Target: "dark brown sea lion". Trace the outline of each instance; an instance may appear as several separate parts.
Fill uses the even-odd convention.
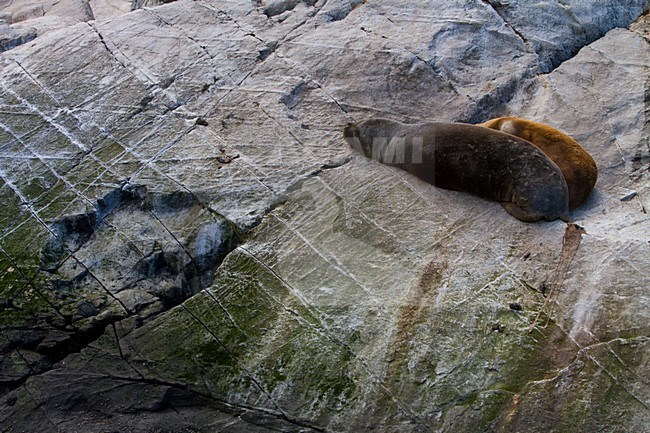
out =
[[[569,193],[569,209],[573,209],[580,205],[589,196],[595,185],[598,175],[598,171],[594,161],[587,151],[568,135],[545,124],[517,117],[501,117],[484,122],[480,125],[522,138],[532,143],[545,153],[560,169],[566,181]]]
[[[386,119],[373,119],[357,124],[348,124],[344,131],[344,136],[350,145],[367,156],[386,164],[398,167],[429,183],[443,188],[463,191],[500,202],[507,212],[523,221],[532,222],[544,219],[551,221],[557,219],[568,220],[568,192],[566,183],[560,169],[540,150],[526,140],[476,125],[449,123],[404,124]]]

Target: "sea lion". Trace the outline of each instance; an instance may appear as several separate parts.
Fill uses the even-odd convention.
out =
[[[449,123],[404,124],[386,119],[373,119],[357,124],[348,124],[344,130],[344,136],[350,145],[367,156],[386,164],[398,167],[433,185],[447,189],[463,191],[500,202],[507,212],[522,221],[533,222],[545,219],[551,221],[559,218],[568,221],[568,192],[566,183],[559,168],[540,150],[526,140],[476,125]]]
[[[596,182],[598,174],[596,164],[587,151],[568,135],[545,124],[517,117],[501,117],[479,124],[482,126],[496,130],[519,137],[532,143],[546,154],[560,169],[568,186],[569,196],[569,209],[573,209],[580,205],[590,194]]]

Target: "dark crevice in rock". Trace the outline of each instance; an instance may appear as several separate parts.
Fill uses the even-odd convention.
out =
[[[177,0],[131,0],[131,12],[136,10],[141,9],[148,7],[153,7],[162,5],[175,2]]]
[[[51,249],[48,249],[48,253],[46,253],[45,258],[49,260],[51,256],[50,252],[56,257],[60,254],[66,256],[66,260],[69,258],[75,262],[75,265],[81,267],[101,288],[106,294],[119,304],[121,305],[121,303],[91,271],[86,265],[76,257],[64,243],[64,248],[60,249],[57,248],[56,242],[52,243],[47,242],[46,247]],[[28,211],[33,218],[51,234],[53,238],[58,238],[56,231],[55,233],[56,225],[54,228],[45,222],[32,207],[31,204],[27,204]],[[9,180],[2,176],[2,180],[11,187],[15,194],[21,199],[22,203],[30,203],[23,195]],[[36,285],[35,280],[38,273],[31,279],[29,279],[29,285]],[[39,288],[37,291],[40,296],[45,296]]]
[[[95,32],[98,37],[100,42],[104,48],[108,51],[112,58],[116,61],[125,69],[130,72],[131,72],[127,65],[116,56],[112,49],[110,49],[102,34],[96,26],[92,23],[88,23],[88,26]]]
[[[538,63],[537,67],[529,69],[498,86],[488,94],[483,95],[475,101],[475,106],[458,121],[469,123],[479,123],[503,113],[503,107],[512,100],[512,98],[534,78],[551,73],[565,62],[575,57],[582,48],[591,44],[603,36],[610,30],[617,26],[610,24],[587,35],[581,36],[579,43],[575,45],[553,50],[549,47],[540,45],[533,47],[538,57]],[[512,31],[527,45],[535,45],[533,41],[528,40],[516,27],[510,24],[507,13],[509,5],[503,4],[498,0],[481,0],[492,8]],[[628,26],[634,21],[635,16],[629,15]],[[577,18],[569,11],[574,20],[578,23]]]
[[[98,200],[94,211],[80,214],[65,216],[49,225],[53,235],[51,239],[47,242],[41,251],[41,269],[48,272],[56,272],[66,258],[72,255],[88,242],[97,229],[102,225],[106,217],[112,214],[118,206],[131,202],[143,200],[146,194],[146,187],[126,183],[120,188],[114,189]]]
[[[139,101],[136,107],[128,116],[125,120],[130,120],[147,110],[149,104],[156,98],[151,94],[147,94]]]
[[[266,46],[258,51],[258,58],[261,62],[262,61],[266,60],[269,56],[275,52],[278,46],[278,45],[277,41],[273,41],[268,43],[267,42]]]
[[[527,38],[524,31],[519,31],[514,23],[516,15],[511,16],[516,10],[518,6],[499,0],[481,0],[492,8],[509,28],[528,45],[532,46],[539,59],[539,67],[542,73],[547,74],[552,72],[559,67],[566,61],[571,59],[584,47],[589,45],[602,37],[612,29],[618,27],[627,28],[640,16],[643,10],[637,7],[636,10],[632,5],[628,8],[622,7],[620,11],[603,6],[604,10],[609,14],[603,21],[594,23],[590,22],[586,23],[577,16],[570,4],[566,5],[562,2],[558,5],[566,15],[566,26],[571,29],[571,35],[559,45],[555,45],[551,42],[534,38]],[[639,13],[631,12],[635,10]]]
[[[498,116],[501,112],[506,104],[509,103],[519,90],[525,86],[526,82],[536,76],[533,70],[529,70],[521,75],[512,77],[508,80],[498,85],[490,92],[473,101],[473,106],[469,108],[468,112],[461,117],[458,121],[464,123],[479,123]]]
[[[3,22],[0,22],[0,53],[7,51],[36,39],[37,35],[36,29],[31,28],[18,31]]]
[[[58,315],[55,319],[34,317],[29,327],[2,329],[4,343],[0,342],[0,354],[8,360],[22,358],[23,362],[6,361],[3,367],[6,376],[0,380],[0,394],[18,386],[33,375],[43,373],[72,353],[78,352],[103,335],[107,327],[130,317],[141,317],[140,324],[180,304],[187,299],[212,284],[215,269],[238,244],[240,236],[233,224],[204,206],[195,195],[184,192],[165,194],[148,193],[145,186],[127,184],[113,190],[97,201],[94,211],[65,216],[48,225],[52,236],[43,246],[40,257],[42,270],[30,282],[30,287],[44,299]],[[107,231],[124,236],[108,221],[122,214],[131,215],[141,213],[141,219],[148,217],[162,228],[164,236],[173,239],[178,248],[157,246],[145,256],[134,244],[130,247],[143,257],[116,283],[110,279],[111,269],[105,269],[121,262],[120,249],[112,255],[110,251],[103,253],[111,256],[108,264],[101,254],[90,252],[94,260],[89,262],[83,249],[92,248],[98,237]],[[163,221],[163,216],[198,212],[209,215],[207,223],[198,227],[186,246]],[[60,301],[69,306],[63,311],[56,305]],[[13,300],[7,299],[5,308],[12,308]],[[100,302],[96,296],[103,296],[105,300]]]
[[[499,1],[487,0],[481,0],[485,3],[491,7],[497,15],[501,18],[505,25],[513,31],[524,43],[528,42],[526,38],[520,31],[510,24],[503,12],[502,13],[503,7]]]
[[[76,329],[70,325],[63,327],[54,323],[36,323],[31,327],[11,328],[2,330],[3,344],[0,344],[0,358],[3,358],[3,376],[0,380],[0,396],[24,384],[30,377],[41,374],[54,368],[57,363],[65,359],[69,354],[79,352],[100,337],[104,332],[106,326],[110,324],[110,318],[103,321],[98,321],[94,327],[87,329]],[[17,354],[29,371],[20,372],[20,365],[17,365],[12,354]]]
[[[346,0],[339,3],[332,7],[327,7],[330,5],[323,5],[321,12],[321,16],[324,16],[326,21],[330,22],[334,22],[343,20],[354,10],[361,5],[365,3],[368,0]]]
[[[275,0],[268,3],[262,10],[263,14],[270,18],[292,10],[302,1],[304,3],[312,7],[316,2],[316,0]]]
[[[281,96],[280,100],[287,108],[292,109],[299,103],[305,93],[307,93],[309,89],[308,83],[302,81],[297,85],[289,92]]]

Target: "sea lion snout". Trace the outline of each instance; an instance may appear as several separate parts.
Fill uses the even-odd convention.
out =
[[[344,138],[350,147],[357,152],[364,154],[366,156],[371,157],[372,153],[361,139],[361,134],[358,125],[354,123],[348,123],[345,127],[343,133]]]
[[[344,138],[348,138],[356,136],[358,136],[358,128],[356,124],[351,122],[348,122],[344,129]]]

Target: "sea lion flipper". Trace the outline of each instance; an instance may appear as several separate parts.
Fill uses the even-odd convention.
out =
[[[540,220],[544,218],[544,215],[537,213],[533,213],[527,212],[515,203],[511,202],[500,202],[501,206],[510,214],[516,218],[522,221],[527,222],[535,222]]]
[[[548,219],[544,214],[537,212],[533,212],[527,211],[515,203],[511,202],[500,202],[501,206],[510,214],[516,218],[522,221],[527,222],[535,222],[539,221],[543,219]],[[568,214],[558,215],[558,218],[565,222],[569,222],[569,218]]]

